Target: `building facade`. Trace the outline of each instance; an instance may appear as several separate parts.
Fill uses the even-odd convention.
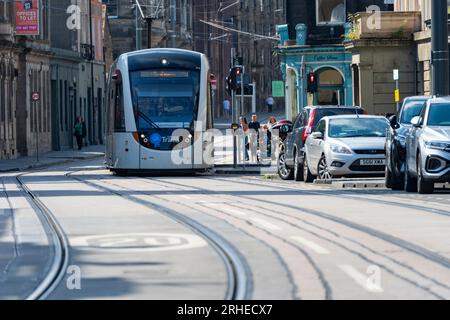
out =
[[[187,49],[193,49],[192,29],[193,19],[192,13],[193,11],[193,0],[104,0],[103,3],[107,5],[107,13],[112,36],[113,50],[113,56],[115,60],[120,54],[143,48],[175,47]],[[149,46],[149,26],[147,18],[151,19],[151,45]],[[137,5],[141,6],[142,14]]]
[[[41,1],[36,14],[41,22],[37,29],[39,35],[28,36],[16,34],[16,10],[21,4],[10,1],[4,0],[0,2],[0,132],[0,159],[14,159],[20,156],[32,155],[39,151],[51,151],[51,124],[49,120],[50,110],[49,77],[50,41],[49,14],[50,0]],[[40,92],[40,100],[34,103],[31,98],[33,92]]]
[[[222,103],[225,99],[232,99],[227,93],[225,80],[229,73],[233,62],[231,53],[233,48],[240,63],[244,65],[248,83],[255,82],[257,111],[264,110],[266,97],[272,94],[272,81],[283,79],[278,57],[273,55],[273,48],[277,41],[276,36],[276,25],[280,24],[285,22],[286,9],[284,0],[269,0],[257,1],[245,0],[238,2],[195,0],[194,5],[194,50],[205,53],[210,59],[211,69],[215,76],[217,83],[217,89],[214,93],[215,116],[220,117],[224,115]],[[243,114],[251,113],[252,99],[248,97],[242,110]],[[284,103],[284,99],[280,99],[276,101],[280,105]]]
[[[79,115],[84,117],[88,128],[88,136],[86,142],[90,144],[101,143],[103,139],[103,100],[105,88],[105,60],[103,39],[107,31],[104,21],[107,12],[100,0],[91,0],[92,15],[89,15],[89,0],[72,1],[68,0],[54,1],[47,0],[20,2],[1,0],[0,5],[0,159],[14,159],[20,156],[29,156],[53,150],[59,150],[73,147],[73,126],[75,117]],[[34,9],[39,20],[37,25],[38,35],[19,35],[17,21],[21,21],[18,12],[30,10]],[[90,48],[89,26],[93,25],[92,58],[86,56],[86,49]],[[89,76],[92,65],[93,77]],[[89,106],[87,100],[94,102]],[[94,86],[89,79],[94,79]]]
[[[282,61],[282,69],[286,87],[286,117],[290,119],[294,118],[305,105],[322,105],[331,104],[354,105],[352,65],[352,53],[345,46],[345,33],[349,31],[348,16],[357,12],[372,10],[379,10],[384,11],[391,10],[392,6],[382,1],[367,0],[369,1],[339,0],[328,1],[322,0],[308,0],[296,1],[287,0],[286,7],[287,24],[277,26],[280,41],[276,50]],[[312,73],[319,83],[317,92],[307,93],[307,78]]]
[[[420,13],[420,28],[414,33],[415,51],[417,63],[416,67],[417,71],[416,81],[416,90],[418,94],[430,95],[432,91],[431,60],[431,4],[432,0],[395,0],[395,12],[416,12]],[[448,0],[448,12],[450,16],[450,0]],[[449,31],[450,29],[450,22],[449,24]]]

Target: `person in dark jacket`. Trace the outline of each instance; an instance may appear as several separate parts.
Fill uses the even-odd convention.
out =
[[[86,125],[83,118],[82,117],[78,117],[76,123],[75,121],[74,130],[74,135],[76,139],[78,147],[78,150],[82,150],[83,146],[83,141],[87,134],[87,130]]]

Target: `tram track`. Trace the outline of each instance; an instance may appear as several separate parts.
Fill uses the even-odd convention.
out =
[[[73,171],[65,174],[65,176],[96,189],[112,194],[156,211],[181,224],[193,231],[207,241],[218,254],[224,263],[227,275],[227,290],[225,294],[225,300],[246,300],[251,297],[252,287],[252,274],[246,260],[239,251],[229,242],[217,233],[209,228],[175,210],[160,205],[150,201],[140,199],[120,192],[78,177],[76,174],[82,171]]]
[[[345,223],[345,226],[350,227],[358,231],[363,232],[380,240],[385,241],[395,246],[400,247],[408,252],[418,255],[425,259],[449,268],[448,260],[444,257],[408,242],[391,236],[387,237],[382,233],[372,229],[352,223]],[[442,283],[437,280],[426,275],[402,262],[396,260],[384,254],[374,251],[362,243],[351,239],[346,239],[358,245],[374,254],[379,255],[383,258],[387,259],[396,264],[441,287],[446,290],[450,290],[449,286]],[[267,210],[267,208],[259,206],[252,202],[253,209],[249,209],[247,202],[245,210],[249,211],[253,211],[273,219],[277,219],[295,228],[300,228],[299,226],[290,222],[282,217],[285,216],[298,221],[311,224],[303,219],[284,213],[276,217],[262,213],[262,210]],[[308,230],[302,230],[329,242],[355,255],[370,263],[375,263],[372,261],[360,253],[350,249],[341,244],[312,232]],[[143,179],[151,183],[159,184],[164,187],[173,187],[174,184],[185,188],[192,188],[202,193],[207,192],[211,194],[219,195],[221,193],[178,183],[171,182],[169,186],[158,180],[150,179]],[[439,299],[443,299],[443,297],[430,291],[425,287],[413,282],[397,274],[388,268],[383,266],[386,271],[419,288],[430,293]],[[280,207],[287,207],[305,212],[305,208],[298,208],[294,206],[285,205],[277,202],[267,202]],[[236,201],[235,197],[232,199],[221,196],[222,200],[238,202],[242,204],[241,201]],[[342,224],[345,220],[334,217],[332,221]],[[320,213],[322,218],[328,219],[331,216],[325,213]],[[239,196],[255,202],[259,202],[259,200],[249,197]],[[310,210],[306,213],[317,215],[319,212],[314,210]],[[314,225],[314,227],[333,233],[332,231],[325,228]],[[245,209],[235,204],[228,204],[241,210]],[[220,211],[223,215],[228,213]]]
[[[327,196],[331,197],[340,198],[344,197],[350,200],[371,202],[372,203],[388,205],[400,207],[406,209],[412,209],[419,210],[433,214],[450,217],[450,211],[435,208],[431,208],[420,205],[410,204],[405,203],[401,202],[381,199],[376,199],[367,197],[365,198],[345,194],[349,191],[340,191],[331,189],[326,191],[328,193],[319,192],[315,190],[311,190],[300,189],[283,184],[279,183],[275,183],[271,182],[271,184],[266,183],[259,181],[255,179],[251,179],[251,183],[261,186],[269,187],[273,187],[275,186],[282,189],[297,192],[304,195]],[[238,179],[234,179],[233,182],[243,184],[248,184],[249,182],[240,178]],[[217,178],[217,180],[226,181],[231,181],[223,178]]]
[[[20,190],[24,193],[40,219],[44,228],[48,231],[49,240],[53,245],[54,251],[52,264],[46,275],[36,288],[26,297],[26,300],[45,300],[56,288],[61,282],[65,276],[69,261],[69,254],[70,252],[68,239],[62,228],[51,211],[49,209],[40,199],[38,195],[32,191],[22,179],[28,173],[24,173],[15,176],[16,183]]]

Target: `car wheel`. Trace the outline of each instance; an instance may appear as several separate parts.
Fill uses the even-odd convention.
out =
[[[302,164],[304,163],[300,163],[297,153],[294,156],[294,180],[297,181],[302,181],[304,180],[303,173],[303,169]]]
[[[286,164],[285,155],[286,154],[282,153],[279,155],[278,162],[278,173],[281,179],[286,180],[292,180],[294,175],[293,172],[293,170],[289,168]]]
[[[423,176],[422,165],[422,161],[420,157],[420,155],[418,155],[419,158],[417,166],[417,171],[418,175],[417,182],[417,189],[420,194],[432,194],[434,191],[434,184],[435,183],[426,181]]]
[[[405,176],[404,187],[405,191],[410,192],[417,192],[417,182],[415,178],[413,178],[409,172],[408,163],[406,163],[405,168]]]
[[[318,169],[318,175],[319,179],[324,180],[330,180],[333,178],[332,175],[329,170],[325,155],[322,155],[322,156],[319,162]]]
[[[393,179],[391,171],[389,170],[388,166],[386,166],[385,173],[385,184],[386,188],[391,189],[392,189],[393,181],[392,181]]]
[[[311,183],[313,182],[315,177],[312,174],[309,168],[309,166],[307,160],[306,153],[304,156],[303,168],[304,174],[303,172],[304,182],[307,183]]]

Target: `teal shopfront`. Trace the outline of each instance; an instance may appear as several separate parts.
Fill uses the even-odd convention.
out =
[[[306,36],[306,29],[301,25],[297,26],[297,37],[296,44],[292,45],[288,41],[287,25],[278,26],[278,32],[280,36],[280,44],[276,49],[277,54],[280,56],[281,66],[286,87],[286,116],[293,119],[305,105],[353,105],[352,84],[352,73],[351,69],[352,57],[351,53],[347,52],[342,44],[312,46],[304,44]],[[312,71],[317,79],[318,87],[317,93],[312,94],[307,92],[307,79]]]

